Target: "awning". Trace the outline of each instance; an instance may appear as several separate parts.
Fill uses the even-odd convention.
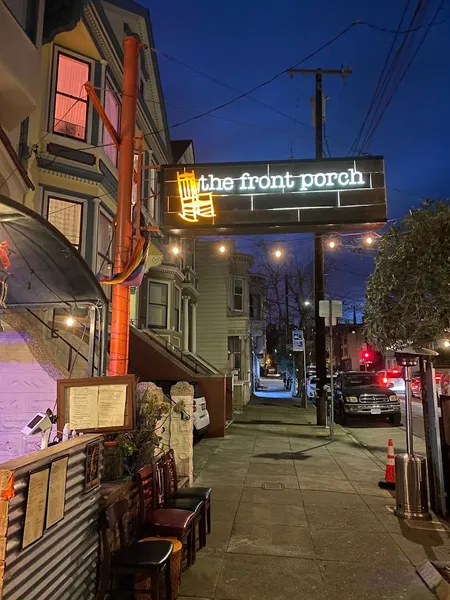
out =
[[[0,271],[0,280],[6,280],[8,287],[5,304],[7,308],[21,308],[70,305],[107,304],[107,299],[101,287],[89,266],[75,247],[49,222],[31,209],[0,194],[0,243],[8,241],[10,266],[7,271]]]

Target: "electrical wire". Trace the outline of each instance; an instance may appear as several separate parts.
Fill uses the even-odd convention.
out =
[[[433,22],[437,17],[444,4],[444,0],[441,1],[436,11],[432,21],[427,27],[424,33],[411,58],[406,66],[393,91],[377,120],[367,134],[365,139],[361,147],[361,153],[369,145],[386,112],[395,96],[402,82],[409,71],[409,70],[425,41],[432,26]]]

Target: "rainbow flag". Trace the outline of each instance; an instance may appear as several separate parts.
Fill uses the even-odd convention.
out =
[[[97,276],[98,281],[104,285],[114,285],[119,284],[132,287],[138,287],[142,282],[145,272],[145,268],[150,246],[150,236],[139,238],[129,262],[123,271],[108,277],[99,273]]]

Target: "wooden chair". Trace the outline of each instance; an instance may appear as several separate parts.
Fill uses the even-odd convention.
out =
[[[156,486],[156,490],[157,508],[170,508],[187,510],[195,513],[195,521],[194,530],[198,526],[199,542],[200,549],[206,545],[206,513],[204,509],[204,502],[202,498],[183,497],[181,498],[172,497],[168,492],[168,483],[167,470],[165,457],[163,454],[159,459],[154,462],[154,470]]]
[[[194,498],[198,498],[202,499],[204,503],[203,507],[205,519],[204,521],[207,525],[207,532],[211,533],[211,488],[203,487],[188,487],[178,488],[178,480],[174,452],[171,448],[165,455],[166,470],[167,492],[171,499]]]
[[[141,468],[137,474],[137,479],[140,501],[140,521],[143,532],[142,537],[152,536],[175,537],[183,544],[187,551],[187,562],[188,566],[195,563],[195,513],[186,510],[178,509],[165,509],[157,507],[155,479],[152,465]]]
[[[128,499],[123,499],[114,503],[106,509],[101,518],[101,528],[103,552],[102,577],[97,598],[102,600],[108,592],[110,598],[134,598],[134,594],[138,592],[149,594],[152,600],[160,600],[160,590],[161,576],[164,575],[165,581],[165,600],[172,600],[170,561],[173,545],[170,541],[163,540],[134,543],[127,547],[123,519],[128,510]],[[134,577],[139,574],[151,577],[151,590],[134,590]],[[110,532],[116,534],[117,528],[119,535],[119,550],[113,553],[110,544]],[[108,590],[110,582],[117,585]]]

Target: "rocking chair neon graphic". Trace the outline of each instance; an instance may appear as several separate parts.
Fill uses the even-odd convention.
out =
[[[213,194],[209,192],[204,193],[200,193],[198,187],[198,183],[195,177],[195,172],[177,173],[177,177],[181,206],[181,211],[178,215],[187,222],[198,222],[198,217],[209,218],[216,217],[215,213],[213,199]]]

